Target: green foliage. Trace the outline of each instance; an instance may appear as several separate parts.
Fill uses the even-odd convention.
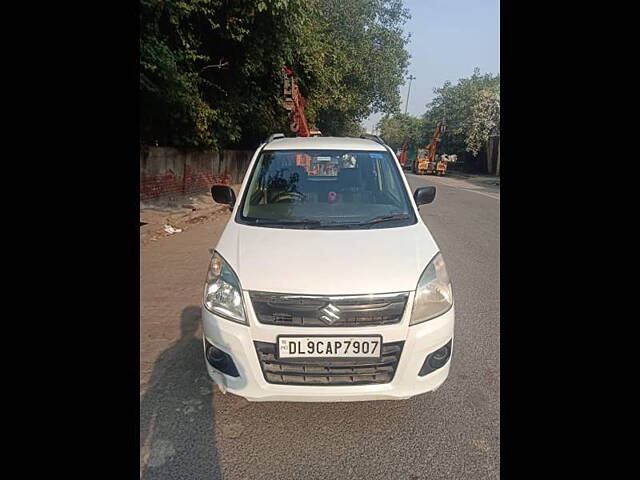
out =
[[[326,135],[346,135],[360,133],[359,122],[375,111],[395,112],[400,104],[398,87],[403,83],[409,57],[405,49],[407,39],[400,29],[409,16],[400,0],[200,0],[141,0],[141,48],[140,67],[141,135],[143,142],[158,142],[164,145],[205,147],[250,146],[274,131],[289,132],[288,112],[282,107],[282,66],[286,65],[293,69],[300,88],[307,101],[307,117]]]
[[[411,137],[410,146],[421,148],[428,144],[438,121],[445,119],[447,127],[444,137],[438,146],[438,152],[454,154],[461,154],[466,151],[476,156],[485,145],[493,129],[500,126],[500,75],[481,74],[477,67],[471,77],[461,79],[455,84],[446,81],[442,87],[434,89],[434,98],[423,115],[419,118],[404,114],[386,115],[377,123],[383,139],[395,150],[399,149],[406,137]]]
[[[489,136],[494,129],[500,125],[500,90],[495,89],[482,89],[477,92],[471,110],[471,124],[465,141],[468,151],[476,155],[489,139]]]
[[[434,89],[435,97],[428,106],[423,118],[427,129],[432,130],[438,120],[446,117],[447,129],[441,150],[449,153],[460,153],[467,151],[477,154],[488,138],[489,131],[494,127],[499,125],[500,75],[480,74],[480,70],[476,68],[472,76],[468,78],[462,78],[455,84],[446,81],[442,87]]]
[[[402,33],[402,26],[409,17],[408,11],[403,8],[401,0],[325,0],[318,3],[322,22],[319,34],[323,46],[322,63],[316,71],[314,88],[310,88],[309,102],[312,114],[318,112],[317,124],[324,134],[339,135],[350,129],[349,125],[363,120],[373,112],[396,112],[400,105],[399,89],[407,70],[409,56],[405,49],[408,38]]]
[[[395,152],[403,145],[405,138],[409,137],[409,146],[416,147],[422,147],[424,143],[423,140],[424,136],[424,127],[422,119],[405,114],[398,114],[394,115],[385,115],[378,124],[380,135]]]

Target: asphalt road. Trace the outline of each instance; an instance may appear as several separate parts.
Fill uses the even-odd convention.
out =
[[[199,305],[202,285],[209,256],[207,249],[215,245],[228,215],[141,248],[141,306],[140,479],[404,479],[499,478],[500,453],[499,276],[500,188],[480,182],[408,174],[412,188],[430,183],[438,186],[435,203],[421,207],[421,213],[443,253],[453,285],[456,304],[455,347],[450,377],[438,391],[403,401],[321,404],[299,403],[251,403],[230,394],[224,395],[207,380],[202,357]]]

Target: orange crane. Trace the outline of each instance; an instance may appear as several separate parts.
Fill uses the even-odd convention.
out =
[[[447,166],[445,161],[441,160],[436,163],[436,153],[438,144],[441,140],[445,132],[446,128],[444,120],[440,120],[437,124],[434,130],[430,143],[425,148],[418,151],[417,158],[415,164],[415,173],[419,174],[436,173],[439,175],[444,175]]]
[[[410,138],[409,137],[405,137],[405,138],[399,152],[398,158],[399,162],[403,169],[405,168],[407,163],[408,157],[408,147],[410,142]]]
[[[305,115],[304,110],[305,101],[293,77],[293,71],[285,66],[283,70],[285,74],[284,83],[284,107],[291,112],[292,120],[290,127],[292,132],[296,132],[297,136],[305,137],[321,135],[321,131],[310,128]]]
[[[284,108],[291,112],[292,121],[290,127],[292,132],[296,132],[297,136],[306,137],[322,135],[320,131],[315,129],[310,128],[304,112],[305,101],[293,77],[293,71],[284,65]],[[310,174],[317,174],[319,166],[311,167],[311,156],[304,154],[296,154],[296,165],[303,166]]]

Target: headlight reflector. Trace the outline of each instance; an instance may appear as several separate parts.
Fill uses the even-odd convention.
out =
[[[417,324],[434,318],[445,313],[450,309],[453,304],[452,288],[442,255],[439,252],[431,261],[422,274],[418,283],[416,290],[410,325]]]
[[[240,323],[247,324],[245,317],[242,295],[242,291],[238,277],[220,255],[214,251],[208,270],[204,287],[203,304],[208,311],[223,317]]]

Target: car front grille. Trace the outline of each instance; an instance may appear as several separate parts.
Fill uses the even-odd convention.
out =
[[[404,341],[382,344],[382,355],[380,359],[361,359],[357,358],[337,359],[294,359],[288,358],[279,360],[276,356],[276,343],[254,342],[265,380],[269,383],[288,385],[355,385],[382,384],[392,382],[402,352]]]
[[[258,321],[263,324],[308,327],[352,327],[375,326],[395,324],[400,322],[409,296],[408,292],[385,294],[338,296],[312,296],[250,291],[249,295]]]

